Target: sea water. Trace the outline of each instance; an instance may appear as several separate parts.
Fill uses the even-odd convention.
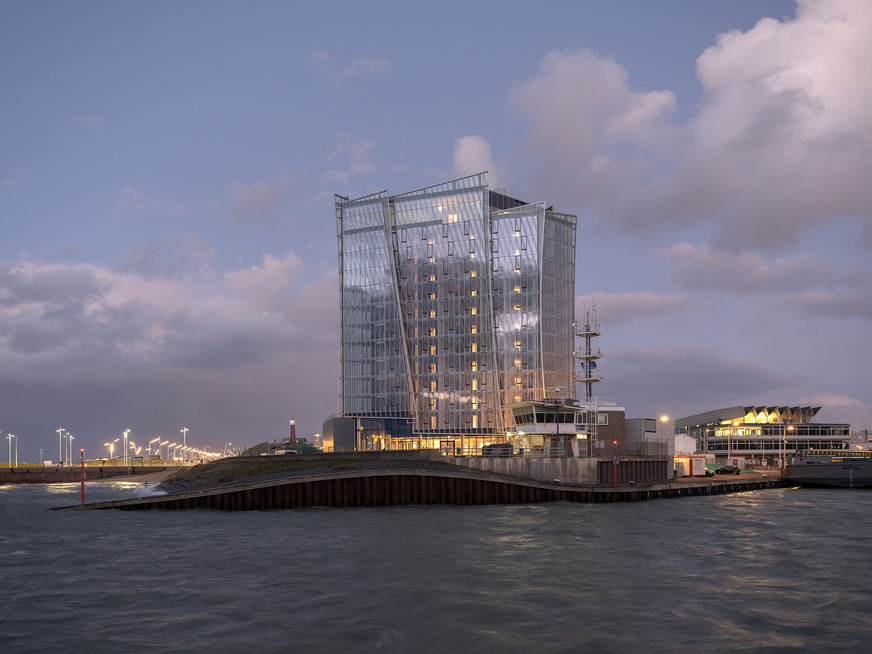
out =
[[[15,652],[675,652],[869,652],[872,641],[872,493],[863,491],[783,489],[615,505],[552,504],[480,506],[416,506],[370,509],[318,509],[260,512],[175,511],[52,511],[48,508],[79,503],[79,485],[0,486],[0,652]],[[155,489],[138,484],[87,483],[86,500],[97,501],[153,493]]]

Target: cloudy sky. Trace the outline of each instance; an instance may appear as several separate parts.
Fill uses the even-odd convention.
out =
[[[399,193],[485,169],[510,194],[578,215],[577,316],[595,302],[603,328],[600,394],[627,406],[628,417],[681,416],[734,404],[822,404],[819,419],[872,429],[872,256],[872,4],[866,0],[677,0],[433,2],[8,2],[0,5],[0,429],[19,435],[19,460],[56,457],[58,427],[71,431],[90,456],[128,428],[139,445],[159,435],[175,440],[186,425],[189,442],[214,448],[283,437],[295,417],[299,435],[311,437],[338,405],[338,283],[333,193],[354,197],[385,189]]]

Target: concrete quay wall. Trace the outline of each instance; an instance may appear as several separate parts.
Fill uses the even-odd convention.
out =
[[[446,457],[446,461],[461,466],[482,471],[534,480],[545,483],[559,482],[564,484],[583,485],[599,485],[612,483],[616,472],[618,483],[647,483],[667,481],[671,462],[668,458],[654,459],[646,457],[621,457],[616,470],[612,459],[607,459],[584,457],[572,458],[496,457]]]
[[[82,466],[58,467],[22,467],[0,468],[0,484],[30,484],[82,482]],[[85,481],[91,481],[123,476],[141,475],[168,470],[167,466],[89,466],[84,467],[85,475]]]

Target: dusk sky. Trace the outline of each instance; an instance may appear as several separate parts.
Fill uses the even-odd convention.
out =
[[[292,417],[308,440],[337,409],[339,362],[339,300],[333,193],[354,197],[386,189],[396,194],[487,169],[491,186],[579,217],[576,316],[596,302],[604,379],[594,391],[627,407],[627,417],[681,416],[736,404],[822,405],[818,420],[872,429],[872,3],[867,0],[700,0],[537,2],[39,2],[8,0],[0,4],[0,455],[6,462],[8,432],[19,435],[19,462],[57,457],[57,428],[68,429],[89,458],[107,454],[104,445],[128,429],[139,446],[159,435],[175,441],[188,426],[188,443],[215,448],[282,438]]]

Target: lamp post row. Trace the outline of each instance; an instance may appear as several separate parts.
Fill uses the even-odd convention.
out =
[[[180,450],[186,461],[192,453],[205,454],[203,450],[193,447],[189,448],[186,443],[186,438],[189,428],[185,427],[180,430],[183,436],[183,442],[179,444],[174,442],[162,441],[160,437],[151,440],[147,451],[152,455],[152,444],[156,444],[153,451],[160,455],[161,449],[164,445],[168,445],[167,450],[167,456],[169,456],[170,448],[176,447],[175,452]],[[58,464],[61,465],[66,460],[68,464],[72,466],[72,441],[76,438],[65,428],[61,427],[56,430],[59,438],[59,449]],[[133,448],[133,456],[138,456],[143,447],[137,448],[135,444],[129,437],[131,430],[127,429],[122,433],[122,437],[117,438],[110,442],[104,443],[105,446],[110,448],[110,459],[114,457],[114,446],[123,436],[124,442],[124,464],[126,467],[128,460],[128,448]],[[8,456],[9,466],[12,467],[12,440],[15,439],[15,465],[18,466],[18,436],[10,432],[6,437],[8,444]],[[40,459],[42,459],[43,448],[40,448]]]

